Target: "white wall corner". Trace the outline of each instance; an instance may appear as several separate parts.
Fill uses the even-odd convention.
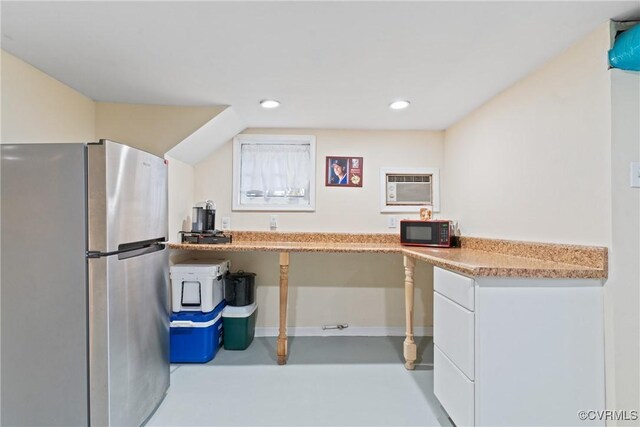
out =
[[[166,154],[173,158],[188,164],[193,165],[210,156],[213,152],[246,128],[246,124],[232,107],[230,106],[224,110],[171,149]]]
[[[186,163],[176,159],[165,153],[165,158],[168,163],[168,231],[169,233],[168,240],[173,243],[180,243],[179,232],[191,230],[191,208],[194,203],[195,180],[194,175],[194,167]]]

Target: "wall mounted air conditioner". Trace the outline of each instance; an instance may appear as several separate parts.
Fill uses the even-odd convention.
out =
[[[381,194],[380,198],[381,206],[381,212],[418,212],[421,207],[431,207],[434,212],[439,212],[440,208],[439,193],[439,169],[435,168],[381,168],[380,173],[380,182]]]

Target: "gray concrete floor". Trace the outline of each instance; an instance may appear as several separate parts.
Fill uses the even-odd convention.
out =
[[[452,426],[433,394],[433,346],[431,337],[417,337],[419,362],[415,371],[407,371],[403,365],[403,337],[289,337],[289,358],[286,366],[276,365],[276,338],[256,338],[246,351],[228,351],[220,349],[214,360],[206,364],[188,364],[172,365],[171,386],[164,401],[148,422],[148,426],[433,426]]]

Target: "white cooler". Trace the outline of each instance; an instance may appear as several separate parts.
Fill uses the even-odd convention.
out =
[[[191,260],[184,263],[176,264],[170,267],[170,272],[172,296],[172,311],[177,313],[183,311],[199,311],[205,313],[211,312],[224,299],[224,277],[230,269],[230,260]]]

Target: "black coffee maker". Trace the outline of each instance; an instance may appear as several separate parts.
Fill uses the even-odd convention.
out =
[[[192,210],[192,233],[213,233],[215,230],[215,216],[216,208],[214,202],[210,200],[198,203]]]
[[[179,234],[181,242],[191,244],[227,244],[232,243],[232,237],[229,232],[225,233],[215,229],[215,219],[216,207],[213,201],[208,200],[197,203],[192,209],[192,227],[191,231],[180,231]]]

